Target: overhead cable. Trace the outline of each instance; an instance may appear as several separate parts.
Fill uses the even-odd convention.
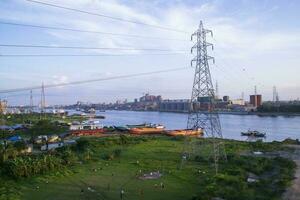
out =
[[[125,56],[123,57],[130,56],[164,56],[181,55],[188,55],[190,54],[180,53],[171,53],[157,54],[153,53],[147,54],[138,53],[134,54],[0,54],[0,57],[120,57]]]
[[[189,40],[173,38],[167,38],[157,37],[142,35],[130,34],[120,33],[106,32],[98,31],[86,30],[80,29],[66,28],[51,26],[37,25],[20,23],[8,22],[0,21],[0,24],[4,25],[8,25],[26,27],[43,29],[58,30],[76,32],[86,33],[99,34],[113,36],[129,37],[136,38],[148,39],[163,40],[180,41],[185,42],[189,41]]]
[[[115,20],[130,23],[147,26],[154,28],[171,31],[182,33],[189,33],[189,32],[182,30],[177,29],[170,27],[163,26],[152,24],[145,23],[143,22],[126,19],[118,17],[111,16],[99,13],[89,12],[91,11],[86,11],[74,8],[62,6],[60,5],[49,3],[41,1],[33,0],[24,0],[29,2],[52,7],[62,9],[85,14],[96,16],[113,20]]]
[[[135,77],[144,76],[155,74],[165,73],[170,72],[184,70],[189,69],[191,68],[186,67],[182,67],[180,68],[176,68],[163,70],[148,72],[139,73],[124,75],[114,76],[110,77],[93,79],[77,81],[68,82],[64,83],[52,84],[44,85],[44,88],[52,88],[71,85],[76,85],[94,82],[98,82],[103,81],[120,79],[127,78]],[[41,86],[34,86],[30,87],[27,87],[11,89],[4,90],[0,90],[0,94],[3,93],[10,93],[23,91],[32,90],[41,89]]]
[[[174,51],[185,51],[187,50],[179,49],[180,50],[173,49],[169,49],[151,48],[137,48],[119,47],[95,47],[77,46],[67,46],[49,45],[40,45],[22,44],[0,44],[1,47],[6,47],[25,48],[37,48],[56,49],[81,49],[100,50],[121,50],[128,51],[126,50],[133,51]]]

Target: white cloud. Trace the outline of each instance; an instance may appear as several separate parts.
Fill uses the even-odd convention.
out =
[[[55,84],[61,84],[68,83],[69,82],[69,78],[65,75],[56,75],[52,76],[53,80],[52,83]]]
[[[57,0],[47,0],[47,2],[76,8],[102,14],[150,24],[171,27],[189,32],[193,32],[197,27],[199,22],[202,18],[206,27],[214,31],[215,40],[208,39],[215,44],[215,54],[218,65],[226,70],[229,77],[237,77],[242,83],[236,84],[237,80],[227,83],[233,94],[237,88],[243,89],[263,81],[267,88],[275,83],[272,77],[260,75],[269,73],[271,67],[285,67],[285,72],[274,71],[273,77],[289,76],[289,72],[300,64],[298,60],[290,61],[291,57],[296,58],[300,48],[300,30],[292,29],[268,29],[268,23],[276,18],[272,15],[280,9],[276,4],[269,7],[248,9],[240,8],[232,14],[225,13],[221,3],[215,1],[191,6],[184,1],[169,1],[167,5],[161,7],[162,1],[136,1],[135,5],[116,0],[67,0],[63,1]],[[189,34],[185,34],[161,30],[145,26],[117,21],[89,15],[37,5],[32,3],[15,1],[19,5],[25,9],[5,10],[0,10],[0,18],[28,23],[87,30],[140,35],[147,35],[153,37],[189,39]],[[160,48],[165,49],[186,49],[188,54],[191,43],[166,40],[155,40],[135,38],[117,37],[98,34],[50,30],[44,32],[49,35],[49,42],[62,45],[112,47]],[[137,72],[142,71],[142,66],[148,68],[151,64],[161,61],[161,66],[171,67],[177,63],[175,59],[167,57],[149,61],[142,58],[136,58],[143,61],[130,62],[117,59],[109,61],[97,60],[107,70],[113,73],[125,74],[135,70]],[[124,53],[138,53],[142,51],[124,51],[120,52],[95,50],[85,50],[84,53],[113,53],[117,54]],[[61,75],[55,75],[53,83],[63,83],[72,80],[69,76]],[[241,66],[247,70],[247,76],[237,69],[233,70],[236,66]],[[178,84],[171,76],[166,78],[166,82],[172,84]],[[178,64],[189,66],[189,61],[186,57]],[[143,83],[144,88],[152,84],[150,79],[146,79]],[[81,72],[83,77],[90,76],[90,72],[86,69]],[[155,84],[166,83],[161,79],[157,79]],[[101,74],[107,75],[99,68],[94,68]],[[299,80],[293,79],[292,84],[300,84]],[[167,90],[167,84],[161,84],[165,87],[160,90]],[[218,77],[222,78],[223,73],[219,73]],[[114,69],[108,68],[116,64]],[[248,77],[256,77],[255,81]],[[293,70],[294,74],[300,71]],[[30,38],[34,44],[34,38]],[[187,82],[191,81],[185,77]]]

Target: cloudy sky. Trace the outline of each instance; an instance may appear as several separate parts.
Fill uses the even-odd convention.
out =
[[[0,0],[0,44],[17,44],[71,46],[147,49],[168,49],[172,52],[151,52],[139,50],[130,51],[110,50],[45,49],[0,47],[0,55],[23,54],[106,54],[115,55],[126,54],[122,56],[85,57],[0,57],[0,90],[41,85],[42,81],[46,84],[65,83],[72,81],[112,77],[122,75],[185,67],[184,70],[138,77],[97,82],[80,85],[46,89],[46,98],[47,104],[64,104],[73,103],[78,100],[93,102],[108,102],[127,99],[131,100],[147,92],[154,94],[160,94],[166,99],[190,98],[194,69],[190,67],[190,48],[193,44],[190,40],[190,35],[197,27],[201,19],[206,28],[213,30],[214,38],[207,39],[215,45],[214,51],[208,53],[216,58],[216,63],[210,65],[214,82],[218,82],[220,95],[229,95],[233,98],[240,98],[243,91],[246,99],[253,91],[256,84],[258,93],[262,93],[264,100],[272,99],[272,87],[276,85],[280,98],[285,100],[294,99],[300,97],[300,22],[299,18],[300,2],[296,0],[283,1],[279,0],[218,0],[214,1],[196,0],[66,0],[40,0],[45,2],[138,22],[180,30],[184,30],[184,33],[114,20],[42,5],[24,0]],[[144,36],[153,38],[131,37],[42,29],[8,25],[3,22],[48,26]],[[0,98],[5,98],[12,104],[29,104],[29,91],[16,93],[0,94]],[[39,102],[40,90],[33,91],[35,104]],[[181,50],[179,55],[177,50]]]

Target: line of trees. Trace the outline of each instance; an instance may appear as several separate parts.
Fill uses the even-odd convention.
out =
[[[256,109],[260,112],[278,112],[295,113],[300,113],[300,105],[277,105],[269,104],[265,104],[261,106]]]

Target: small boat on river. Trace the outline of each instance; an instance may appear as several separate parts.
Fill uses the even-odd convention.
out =
[[[246,131],[248,132],[241,132],[241,135],[244,136],[260,137],[266,137],[266,133],[257,131],[255,130],[251,131],[251,130]]]

